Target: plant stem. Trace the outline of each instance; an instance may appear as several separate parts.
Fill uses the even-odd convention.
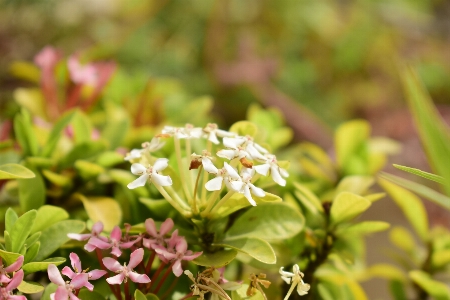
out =
[[[215,203],[223,188],[223,186],[221,189],[213,192],[210,196],[207,201],[207,206],[203,212],[202,211],[201,216],[205,217],[206,216],[211,212],[211,210]]]
[[[201,199],[201,203],[204,204],[206,201],[206,192],[207,192],[205,188],[203,188],[202,191]],[[205,171],[203,174],[203,178],[202,183],[203,187],[205,185],[208,179],[209,173]],[[209,139],[207,142],[207,149],[206,149],[208,153],[211,153],[212,145],[212,143]]]
[[[161,261],[161,263],[157,270],[153,275],[151,279],[151,282],[149,286],[148,287],[147,291],[151,289],[152,285],[156,282],[155,281],[158,277],[161,272],[167,264],[166,263]]]
[[[177,284],[180,277],[176,277],[173,281],[172,283],[166,291],[161,297],[162,300],[166,299],[168,295],[169,295],[176,285]]]
[[[163,275],[163,276],[159,282],[157,287],[156,288],[153,292],[155,294],[157,294],[160,289],[165,281],[169,275],[171,271],[172,265],[173,267],[174,261],[167,269]]]
[[[178,211],[184,216],[185,210],[181,208],[177,202],[173,200],[170,196],[165,190],[163,187],[157,184],[154,184],[154,185],[166,200]]]
[[[197,192],[200,176],[203,169],[203,165],[200,165],[197,176],[196,180],[195,185],[193,196],[193,210],[192,208],[193,214],[197,214],[197,209],[196,205],[197,199]]]
[[[101,269],[109,273],[110,273],[108,269],[104,266],[102,259],[102,254],[100,249],[99,248],[95,248],[96,252],[97,258],[101,267]],[[117,287],[116,287],[110,284],[108,284],[112,292],[116,297],[118,300],[122,300],[121,294],[120,291],[120,287],[118,284]]]
[[[153,250],[151,255],[152,256],[150,256],[146,266],[145,269],[145,274],[149,274],[152,265],[156,256],[156,252],[154,251]]]
[[[125,283],[124,287],[125,286],[124,290],[125,294],[125,299],[127,300],[131,300],[131,296],[129,292],[129,282],[127,279]]]
[[[213,213],[217,212],[218,208],[220,208],[232,195],[236,193],[235,191],[230,190],[214,207],[211,211],[211,214],[215,214]]]
[[[185,177],[185,170],[181,154],[180,142],[178,138],[174,136],[174,143],[178,168],[181,181],[183,190],[185,195],[185,197],[188,201],[189,203],[190,195],[189,190],[187,185],[187,181]]]

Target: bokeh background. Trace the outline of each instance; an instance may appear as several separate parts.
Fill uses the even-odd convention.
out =
[[[404,146],[401,155],[391,158],[392,162],[425,170],[429,169],[405,102],[398,71],[407,63],[416,69],[444,118],[450,120],[450,0],[342,0],[338,1],[274,0],[80,0],[0,0],[0,121],[11,117],[19,108],[12,98],[15,88],[30,85],[22,61],[32,62],[35,54],[48,44],[62,50],[66,56],[77,52],[85,61],[115,61],[118,67],[106,95],[125,105],[137,97],[151,97],[154,104],[156,100],[151,88],[163,81],[166,87],[183,91],[183,95],[193,98],[206,95],[214,99],[213,113],[223,127],[245,118],[248,106],[253,103],[277,107],[294,130],[296,141],[309,140],[331,150],[333,129],[343,121],[355,118],[366,118],[372,125],[373,135],[386,136],[400,141]],[[405,223],[399,210],[389,201],[380,201],[369,211],[368,219],[384,215],[387,221]],[[381,245],[388,242],[385,236],[379,234],[369,239],[368,254],[371,261],[382,260]],[[431,221],[449,226],[449,216],[427,203]],[[386,298],[381,282],[375,280],[367,283],[368,294],[381,299]],[[194,118],[197,107],[187,114],[174,110],[173,120]],[[149,106],[147,115],[138,122],[151,122],[158,119]]]

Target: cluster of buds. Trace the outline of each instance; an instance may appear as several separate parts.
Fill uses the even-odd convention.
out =
[[[251,205],[256,206],[255,197],[262,197],[266,195],[265,191],[254,184],[261,175],[266,176],[270,173],[274,182],[282,186],[286,185],[286,179],[289,175],[285,169],[281,167],[277,158],[266,149],[255,142],[252,136],[240,136],[235,133],[218,129],[217,124],[209,124],[204,128],[196,127],[188,124],[184,127],[175,127],[167,126],[149,142],[144,143],[142,149],[132,149],[124,159],[131,162],[131,172],[139,177],[127,186],[131,189],[143,186],[148,182],[153,183],[163,196],[168,201],[181,213],[186,216],[199,213],[205,217],[210,216],[235,193],[243,194]],[[171,177],[163,174],[164,170],[169,167],[169,160],[155,155],[164,145],[167,138],[173,138],[178,172],[181,187],[178,191],[173,188],[173,182]],[[225,187],[228,192],[218,202],[217,200]],[[184,140],[185,150],[181,149],[181,140]],[[214,164],[215,159],[222,165],[218,167]],[[192,149],[199,150],[200,154],[196,154]]]
[[[129,295],[128,288],[128,280],[134,281],[144,293],[151,291],[156,294],[171,271],[177,278],[183,273],[182,262],[192,260],[200,256],[202,252],[195,253],[187,249],[187,242],[184,237],[178,235],[178,229],[171,233],[174,223],[170,218],[163,222],[159,230],[155,226],[153,219],[146,219],[145,224],[146,232],[134,235],[130,234],[130,225],[126,224],[124,235],[118,226],[114,227],[109,236],[103,235],[103,225],[100,221],[93,225],[91,233],[83,234],[67,234],[70,238],[81,241],[86,241],[84,248],[89,252],[96,251],[97,257],[103,270],[82,271],[81,262],[75,252],[70,255],[73,271],[67,267],[62,270],[62,274],[68,276],[71,280],[65,282],[55,265],[49,265],[48,274],[51,281],[59,286],[54,295],[54,299],[59,300],[70,298],[75,300],[80,288],[85,287],[92,291],[93,285],[88,281],[97,279],[105,275],[110,275],[106,280],[118,300],[121,296],[120,284],[125,283],[125,292],[127,299]],[[132,250],[128,263],[121,263],[116,258],[122,256],[124,249]],[[159,268],[154,272],[152,278],[149,277],[155,257],[159,257],[160,263]],[[144,262],[144,254],[146,250],[150,252],[148,260]],[[115,257],[102,257],[105,250]],[[153,282],[159,280],[157,287],[152,289]],[[134,269],[140,269],[144,274],[137,273]],[[160,276],[165,267],[166,271]]]
[[[13,291],[18,288],[18,286],[22,283],[24,275],[24,271],[21,269],[24,261],[24,256],[19,256],[15,262],[6,267],[3,264],[2,258],[0,258],[0,299],[17,300],[26,300],[26,297],[22,295],[13,295]]]

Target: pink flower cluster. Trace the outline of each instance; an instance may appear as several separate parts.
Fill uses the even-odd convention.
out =
[[[19,256],[17,260],[6,268],[3,264],[2,258],[0,258],[0,299],[21,300],[26,300],[26,297],[21,295],[13,295],[13,290],[17,289],[17,288],[21,283],[23,281],[24,273],[21,269],[24,260],[24,256]],[[13,274],[11,279],[11,274]]]

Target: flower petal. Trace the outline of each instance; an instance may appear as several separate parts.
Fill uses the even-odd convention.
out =
[[[174,224],[173,220],[171,218],[167,218],[161,225],[160,230],[160,235],[163,236],[167,234],[173,228]]]
[[[18,257],[16,261],[4,269],[7,273],[11,273],[16,271],[22,267],[24,259],[24,255],[23,257],[22,255]]]
[[[144,165],[137,163],[133,163],[131,167],[131,172],[135,175],[141,175],[146,172],[146,167]]]
[[[258,173],[262,175],[266,176],[270,168],[270,164],[263,164],[261,165],[253,166],[253,169]]]
[[[148,234],[153,237],[157,237],[158,235],[154,220],[150,218],[147,218],[145,222],[145,227]]]
[[[88,274],[86,273],[82,273],[75,275],[73,279],[72,277],[71,284],[75,289],[79,289],[84,286],[88,281]]]
[[[167,168],[169,159],[165,158],[160,158],[156,160],[153,166],[153,170],[157,172],[158,172],[166,168]]]
[[[201,255],[202,255],[203,252],[198,252],[194,253],[190,255],[185,255],[183,256],[183,260],[188,261],[189,261],[193,260]]]
[[[65,286],[65,282],[62,277],[59,270],[58,269],[55,264],[49,264],[47,271],[48,272],[48,276],[51,282],[57,285],[61,286]]]
[[[5,289],[8,291],[11,291],[17,288],[23,280],[24,275],[24,271],[22,270],[18,270],[14,275],[12,279],[6,287]]]
[[[54,299],[57,300],[67,300],[69,296],[69,292],[67,291],[66,287],[61,285],[61,286],[58,287],[54,295]]]
[[[172,185],[172,179],[169,177],[171,176],[166,176],[160,175],[156,173],[153,173],[152,176],[152,182],[161,186],[168,186]]]
[[[138,187],[144,186],[147,181],[149,177],[149,174],[145,173],[135,180],[127,185],[128,188],[130,189],[134,189]]]
[[[89,280],[96,280],[102,277],[106,274],[107,274],[107,271],[101,270],[93,270],[87,273],[89,276]]]
[[[272,166],[271,169],[271,174],[272,178],[275,182],[281,186],[285,186],[286,184],[286,180],[282,178],[279,172],[279,168],[276,166]]]
[[[66,266],[62,269],[61,274],[62,274],[70,278],[71,280],[76,274],[76,273],[72,271],[69,267]]]
[[[216,191],[221,189],[223,181],[223,177],[222,176],[218,176],[218,177],[212,179],[208,181],[205,185],[206,190],[211,191]]]
[[[265,191],[260,188],[255,186],[255,185],[251,183],[247,184],[249,185],[253,194],[258,197],[264,197],[265,195]]]
[[[78,255],[76,253],[72,252],[71,252],[69,256],[71,261],[72,268],[78,273],[82,272],[81,262]]]
[[[144,250],[143,248],[139,248],[132,252],[130,256],[130,260],[128,265],[128,269],[133,269],[143,260]]]
[[[237,156],[237,152],[236,150],[225,149],[218,151],[216,154],[217,156],[222,158],[226,158],[230,160],[231,160]]]
[[[143,274],[139,274],[135,272],[129,272],[128,275],[130,279],[134,282],[139,283],[147,283],[151,281],[149,277],[147,275]]]
[[[92,233],[94,233],[98,235],[98,234],[102,233],[104,225],[103,224],[101,221],[99,221],[95,223],[92,228]]]
[[[87,240],[93,235],[89,234],[80,234],[70,233],[66,235],[68,236],[68,237],[75,240],[82,241]]]
[[[208,140],[217,145],[218,144],[220,143],[218,139],[217,138],[215,131],[211,131],[209,134]]]
[[[223,140],[223,145],[228,148],[234,148],[234,149],[241,145],[245,142],[245,138],[240,137],[236,138],[224,137]]]
[[[179,277],[180,276],[184,273],[183,272],[181,265],[181,261],[179,260],[175,261],[175,262],[172,267],[172,270],[175,276]]]
[[[204,169],[209,173],[216,174],[218,173],[218,169],[217,169],[209,158],[204,158],[206,157],[202,158],[202,164]]]
[[[126,276],[122,273],[121,273],[117,275],[112,277],[107,278],[106,281],[110,284],[121,284],[123,281],[125,277]]]
[[[228,174],[232,179],[236,180],[240,180],[241,178],[235,169],[231,166],[228,163],[224,162],[224,167],[226,170]]]
[[[107,269],[113,272],[116,272],[122,269],[122,267],[120,263],[116,260],[112,258],[108,257],[102,259],[103,263]]]
[[[243,193],[244,195],[252,206],[256,206],[256,202],[253,199],[251,195],[249,186],[247,185],[245,185],[243,189]]]

